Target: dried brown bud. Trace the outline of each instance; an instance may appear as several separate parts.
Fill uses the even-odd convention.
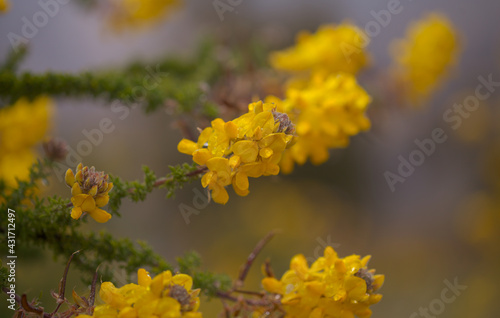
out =
[[[282,132],[288,135],[293,135],[295,132],[295,127],[293,123],[291,121],[286,113],[276,112],[278,111],[274,110],[272,111],[275,122],[275,123],[279,122],[278,132]]]
[[[47,141],[43,142],[43,148],[47,157],[52,160],[55,161],[61,161],[65,159],[67,155],[68,151],[66,142],[64,140],[57,138],[52,138]]]

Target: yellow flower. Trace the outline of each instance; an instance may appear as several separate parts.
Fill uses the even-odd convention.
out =
[[[270,59],[271,65],[277,69],[289,71],[324,71],[328,73],[345,72],[355,74],[366,65],[368,60],[367,53],[362,50],[363,44],[366,39],[362,31],[355,26],[349,23],[343,23],[337,26],[333,25],[327,25],[321,26],[315,34],[304,31],[298,34],[295,46],[284,50],[275,52],[271,54]]]
[[[42,141],[50,126],[50,121],[53,116],[54,106],[51,99],[42,95],[31,102],[24,98],[19,99],[17,102],[10,106],[0,109],[0,178],[4,180],[8,186],[16,187],[16,179],[25,180],[29,177],[29,168],[34,162],[36,157],[32,147]]]
[[[144,26],[161,19],[167,15],[181,4],[181,0],[112,0],[112,10],[110,18],[110,22],[115,29],[121,29],[132,26]]]
[[[71,169],[67,170],[65,178],[66,183],[71,189],[73,208],[71,212],[71,217],[76,220],[80,218],[83,212],[87,212],[94,220],[100,223],[105,223],[111,218],[111,214],[99,208],[106,205],[109,200],[109,191],[111,191],[114,183],[108,182],[109,177],[102,172],[95,171],[94,167],[89,168],[86,166],[84,167],[81,162],[77,167],[76,176]]]
[[[95,307],[93,316],[84,316],[87,317],[104,318],[153,317],[167,317],[202,318],[202,314],[197,311],[200,304],[199,293],[200,289],[192,290],[192,286],[193,282],[190,276],[183,274],[178,274],[174,275],[169,271],[164,272],[152,279],[147,271],[143,269],[139,269],[138,274],[138,284],[131,283],[119,288],[115,287],[111,282],[105,282],[101,284],[100,296],[104,303]]]
[[[370,128],[370,122],[365,113],[371,98],[357,83],[353,75],[342,73],[326,76],[322,73],[315,73],[307,80],[296,80],[289,84],[286,93],[286,98],[282,101],[275,97],[269,96],[265,101],[275,103],[284,109],[295,124],[298,137],[295,144],[284,152],[280,165],[283,172],[288,173],[293,170],[294,163],[304,164],[309,157],[313,164],[321,164],[329,158],[329,148],[344,147],[348,145],[350,137]]]
[[[10,4],[8,1],[9,0],[0,0],[0,12],[5,12],[9,10]]]
[[[357,254],[338,259],[337,253],[331,247],[327,247],[324,252],[324,256],[319,258],[309,267],[304,256],[300,254],[292,258],[289,269],[279,281],[273,277],[267,277],[262,280],[262,284],[265,290],[281,297],[281,302],[288,318],[329,317],[370,317],[372,313],[369,306],[380,301],[382,295],[374,293],[383,285],[384,275],[374,275],[375,270],[368,270],[366,266],[371,256],[360,258]]]
[[[182,139],[177,146],[179,151],[193,156],[193,161],[200,165],[206,165],[208,171],[202,178],[202,185],[210,190],[214,201],[218,203],[224,204],[228,201],[229,196],[225,187],[232,184],[233,188],[238,195],[244,196],[249,193],[249,186],[248,177],[258,177],[278,174],[280,169],[278,164],[285,149],[292,144],[295,128],[286,114],[278,112],[275,105],[259,102],[249,104],[249,112],[229,122],[225,122],[221,119],[216,119],[211,122],[211,126],[202,130],[197,142]]]
[[[394,57],[398,75],[402,80],[408,92],[409,98],[414,101],[418,101],[427,98],[443,79],[451,65],[455,63],[458,53],[458,41],[456,31],[450,21],[445,17],[437,13],[431,13],[419,21],[411,25],[407,31],[406,38],[394,41],[392,48],[392,54]]]

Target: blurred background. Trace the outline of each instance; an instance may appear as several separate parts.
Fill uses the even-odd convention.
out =
[[[292,256],[302,252],[310,261],[319,256],[326,245],[333,245],[340,256],[372,254],[369,266],[386,275],[382,301],[373,307],[373,317],[408,317],[440,296],[446,280],[468,286],[454,302],[447,304],[440,317],[500,317],[500,308],[494,300],[500,281],[497,263],[500,259],[500,200],[498,196],[500,133],[497,123],[499,95],[496,91],[454,131],[443,119],[444,112],[473,92],[481,75],[500,80],[498,43],[500,3],[492,0],[466,1],[401,1],[403,9],[368,45],[374,69],[382,73],[391,65],[390,44],[394,38],[403,37],[410,22],[431,11],[441,12],[454,24],[460,35],[461,50],[459,62],[423,109],[387,108],[376,92],[385,82],[374,82],[370,72],[360,75],[359,82],[375,100],[368,114],[372,122],[372,131],[355,136],[347,148],[332,151],[330,161],[320,166],[305,164],[289,175],[251,179],[249,196],[239,197],[230,191],[230,202],[224,206],[212,203],[185,221],[180,208],[183,204],[192,207],[196,191],[205,191],[197,181],[177,192],[175,199],[166,200],[164,191],[156,190],[142,203],[124,202],[122,216],[102,226],[91,222],[89,230],[109,229],[115,236],[147,241],[171,262],[189,249],[201,253],[206,269],[236,275],[257,242],[274,228],[281,231],[261,253],[247,279],[247,289],[259,289],[261,276],[260,266],[268,256],[279,277],[287,268]],[[109,27],[103,12],[85,7],[75,0],[60,6],[60,10],[30,41],[30,54],[21,66],[21,70],[73,72],[121,67],[134,60],[153,61],[166,55],[190,56],[201,41],[209,37],[231,46],[256,38],[265,40],[271,49],[280,49],[292,45],[297,31],[304,30],[315,31],[321,24],[351,21],[362,28],[375,18],[369,12],[387,9],[388,1],[376,0],[367,2],[308,0],[244,0],[221,20],[211,1],[187,1],[165,19],[151,26],[116,31]],[[190,157],[177,153],[176,146],[182,136],[169,112],[159,111],[147,116],[137,107],[123,120],[103,102],[92,100],[56,99],[57,109],[50,135],[63,137],[72,148],[85,138],[81,130],[97,128],[102,117],[110,118],[116,128],[84,159],[84,163],[127,180],[142,178],[141,165],[149,165],[159,176],[169,172],[167,166],[190,161]],[[55,261],[47,251],[33,251],[33,256],[17,260],[18,292],[40,298],[47,309],[52,307],[49,290],[55,290],[64,268],[63,260]],[[397,184],[392,192],[383,173],[397,171],[400,155],[406,158],[416,147],[414,139],[430,138],[434,128],[443,128],[448,138],[405,182]],[[10,51],[9,32],[20,34],[24,17],[30,17],[41,8],[36,2],[12,1],[10,11],[0,17],[0,61]],[[201,310],[210,318],[220,310],[220,301],[202,300]],[[67,288],[85,290],[76,273],[72,272]],[[65,193],[66,187],[54,178],[47,193]],[[127,283],[120,273],[116,273],[116,286]],[[0,316],[11,315],[2,301]]]

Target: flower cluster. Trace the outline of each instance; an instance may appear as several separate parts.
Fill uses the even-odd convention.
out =
[[[427,97],[443,78],[451,64],[453,64],[457,57],[458,47],[458,41],[456,33],[452,24],[442,15],[436,13],[432,13],[419,21],[411,25],[408,31],[405,39],[395,41],[392,48],[394,57],[398,67],[399,75],[407,87],[409,98],[415,101]]]
[[[111,318],[115,317],[126,318],[130,318],[134,317],[141,318],[167,318],[171,317],[186,318],[202,318],[202,314],[197,311],[200,304],[199,293],[200,289],[192,290],[193,281],[191,277],[185,274],[180,274],[172,275],[171,271],[166,271],[158,275],[152,279],[147,271],[143,269],[139,269],[138,274],[138,284],[131,283],[117,289],[111,282],[105,282],[101,284],[100,295],[105,304],[97,305],[92,316],[86,315],[81,315],[78,317],[87,318]]]
[[[179,0],[144,0],[140,1],[134,0],[111,0],[112,8],[110,20],[114,28],[119,29],[131,26],[142,26],[162,18],[180,5],[181,1]]]
[[[79,219],[82,215],[83,211],[87,213],[96,221],[100,223],[105,223],[111,218],[111,214],[99,208],[106,205],[109,200],[109,192],[113,187],[113,183],[108,182],[109,177],[102,172],[96,171],[94,167],[83,166],[81,162],[77,167],[75,175],[71,169],[67,170],[65,177],[66,184],[70,187],[72,196],[71,201],[73,205],[71,216],[74,219]]]
[[[327,25],[321,26],[315,34],[304,31],[298,34],[296,46],[290,48],[272,53],[270,59],[272,66],[277,69],[292,71],[320,71],[329,73],[340,72],[345,72],[354,74],[367,64],[368,59],[367,55],[361,48],[365,42],[365,36],[360,29],[353,25],[348,23],[344,23],[337,26],[333,25]]]
[[[371,98],[357,83],[353,75],[345,73],[340,73],[328,75],[318,73],[303,81],[296,80],[289,85],[286,91],[286,98],[282,101],[275,97],[269,96],[266,101],[280,104],[296,125],[297,141],[293,147],[286,150],[280,163],[283,173],[290,173],[293,169],[294,163],[304,164],[309,157],[313,164],[321,164],[329,158],[329,148],[348,146],[349,137],[370,128],[370,122],[365,113]]]
[[[348,318],[356,316],[364,318],[370,317],[372,313],[369,306],[380,301],[383,295],[374,293],[383,285],[384,275],[374,275],[375,270],[368,270],[366,266],[371,256],[361,258],[357,255],[352,255],[340,259],[332,247],[327,247],[324,252],[324,256],[319,258],[309,267],[304,255],[298,255],[292,258],[289,270],[278,280],[273,277],[267,277],[262,280],[262,285],[268,292],[278,295],[286,313],[285,317],[292,318],[322,317],[329,318]]]
[[[19,99],[15,104],[1,109],[0,112],[0,179],[3,179],[8,186],[15,187],[17,183],[16,179],[23,180],[27,180],[29,176],[29,168],[35,161],[36,156],[33,147],[42,141],[50,126],[50,121],[53,116],[54,106],[51,99],[47,97],[39,97],[31,102],[24,98]]]
[[[244,196],[249,193],[249,184],[248,177],[256,178],[261,176],[276,175],[281,171],[278,165],[286,148],[292,145],[294,130],[294,126],[286,114],[278,112],[273,104],[260,102],[250,104],[248,112],[232,121],[225,122],[221,119],[212,120],[211,126],[202,130],[197,143],[183,138],[178,145],[178,150],[182,153],[193,155],[193,161],[200,165],[206,165],[208,171],[202,178],[202,185],[209,188],[212,192],[212,197],[215,202],[225,204],[229,197],[225,187],[231,184],[238,195]]]

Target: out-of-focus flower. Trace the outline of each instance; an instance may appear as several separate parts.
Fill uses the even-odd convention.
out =
[[[0,0],[0,13],[1,13],[5,12],[9,10],[10,4],[8,1],[9,0]]]
[[[277,69],[291,71],[320,71],[329,73],[344,72],[355,74],[363,67],[367,64],[368,59],[367,54],[363,49],[366,38],[360,29],[349,23],[343,23],[337,26],[333,25],[327,25],[321,26],[315,34],[304,31],[298,34],[295,46],[284,50],[275,52],[271,54],[270,59],[271,65]]]
[[[294,146],[286,150],[280,164],[282,171],[287,174],[293,170],[294,163],[304,164],[309,157],[313,164],[321,164],[329,158],[329,148],[344,147],[348,145],[350,137],[370,128],[370,122],[365,113],[371,98],[357,83],[353,75],[345,73],[326,75],[322,73],[316,73],[307,80],[296,80],[289,85],[286,92],[286,98],[282,101],[275,97],[270,96],[265,100],[281,106],[295,124],[298,137]]]
[[[83,212],[87,212],[94,220],[100,223],[105,223],[111,218],[111,214],[99,208],[106,205],[109,200],[109,192],[113,187],[113,183],[108,182],[109,177],[102,172],[95,171],[94,167],[84,167],[81,162],[77,167],[76,176],[70,168],[66,171],[65,182],[71,189],[73,208],[71,212],[71,217],[76,220],[80,218]]]
[[[31,102],[24,98],[19,99],[15,104],[4,108],[0,110],[0,178],[4,180],[8,186],[14,187],[16,184],[16,179],[25,180],[29,177],[29,169],[35,160],[35,153],[33,150],[33,146],[42,141],[50,126],[50,122],[54,111],[54,106],[50,98],[43,96],[37,98]]]
[[[212,120],[211,126],[202,130],[197,142],[184,139],[179,142],[178,147],[179,152],[193,156],[193,161],[200,165],[206,165],[209,171],[202,177],[202,185],[212,190],[212,197],[215,202],[225,204],[229,197],[225,187],[232,184],[235,191],[238,195],[244,196],[249,193],[249,186],[248,177],[256,178],[262,176],[277,175],[280,171],[278,164],[285,149],[292,144],[293,135],[295,130],[293,125],[286,114],[278,112],[273,104],[264,103],[260,101],[249,105],[249,111],[245,114],[232,121],[226,122],[221,119]]]
[[[115,29],[122,29],[135,26],[144,26],[150,24],[163,18],[173,11],[181,4],[181,0],[111,0],[111,11],[110,22]]]
[[[66,143],[64,140],[56,138],[51,138],[47,140],[42,144],[42,145],[45,152],[46,156],[52,160],[56,161],[60,161],[66,158],[68,152],[68,148]]]
[[[133,317],[141,317],[156,318],[164,317],[201,318],[203,314],[198,311],[200,303],[199,295],[200,291],[199,289],[192,290],[193,281],[189,275],[183,274],[172,275],[171,271],[166,271],[151,279],[148,272],[143,269],[139,269],[138,274],[138,284],[131,283],[117,289],[111,282],[105,282],[101,284],[100,295],[105,304],[96,306],[94,312],[93,316],[81,315],[79,317],[111,318],[116,317],[124,318]]]
[[[414,101],[418,101],[427,98],[443,79],[451,65],[456,61],[458,53],[458,45],[457,33],[453,25],[447,18],[440,14],[436,13],[431,13],[419,21],[412,24],[409,28],[405,39],[395,40],[392,46],[392,54],[397,65],[397,73],[405,85],[409,98]]]
[[[289,269],[280,280],[273,277],[267,277],[262,280],[262,284],[265,290],[279,296],[283,307],[286,313],[285,317],[294,318],[321,317],[352,317],[356,316],[364,318],[370,317],[372,313],[370,306],[380,301],[383,295],[374,293],[383,285],[384,275],[374,275],[375,270],[368,270],[366,266],[371,256],[361,258],[357,255],[351,255],[344,258],[339,258],[333,248],[329,246],[324,250],[324,256],[319,258],[309,267],[305,257],[300,254],[292,258]]]

